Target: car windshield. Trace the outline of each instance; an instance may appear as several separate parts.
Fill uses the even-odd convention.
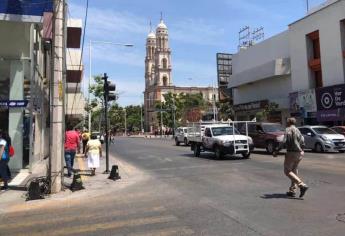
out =
[[[187,129],[183,129],[184,133],[187,133],[189,131]]]
[[[316,128],[313,128],[314,131],[318,134],[337,134],[336,132],[328,128],[324,127],[320,127]]]
[[[279,124],[263,124],[262,126],[264,131],[268,133],[271,132],[279,132],[284,131],[282,126]]]
[[[232,135],[233,133],[233,127],[214,127],[216,128],[212,128],[212,130],[213,136],[230,135]],[[239,134],[239,133],[236,128],[234,134],[238,134]]]

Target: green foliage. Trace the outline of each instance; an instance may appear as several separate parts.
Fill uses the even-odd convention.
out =
[[[268,116],[272,113],[274,113],[279,107],[280,106],[276,103],[272,102],[267,105],[266,106],[262,111],[256,113],[256,117],[257,121],[266,121],[268,120]]]
[[[183,93],[179,94],[174,94],[170,92],[163,95],[165,102],[156,102],[155,106],[157,110],[163,109],[162,117],[163,115],[163,125],[169,127],[174,128],[174,114],[175,116],[175,123],[176,121],[175,127],[182,125],[185,116],[187,112],[194,108],[198,108],[201,110],[205,110],[208,106],[207,102],[203,98],[202,93],[192,94],[187,94]],[[157,120],[161,126],[160,112],[157,112]]]
[[[225,102],[223,103],[219,102],[217,103],[218,113],[219,119],[226,120],[230,119],[234,119],[234,113],[235,113],[232,106],[231,106],[229,102]]]

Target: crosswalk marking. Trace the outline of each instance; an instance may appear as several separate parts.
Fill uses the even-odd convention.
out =
[[[144,213],[160,213],[165,211],[166,209],[162,206],[157,206],[159,207],[148,208],[146,207],[137,209],[129,210],[116,210],[105,213],[85,214],[64,217],[64,216],[54,218],[48,217],[46,219],[42,219],[30,220],[23,222],[8,223],[1,225],[0,226],[0,231],[3,230],[8,230],[29,227],[42,225],[46,225],[55,223],[59,223],[75,221],[80,221],[84,220],[91,219],[95,220],[104,218],[110,216],[108,215],[122,217],[135,214]]]
[[[159,230],[155,230],[147,232],[142,232],[138,233],[128,234],[128,236],[173,236],[177,235],[184,236],[191,235],[195,233],[194,231],[186,227],[178,227],[174,228],[167,228]]]
[[[58,235],[60,236],[65,235],[73,235],[77,234],[88,233],[104,230],[113,230],[122,228],[127,227],[133,227],[153,224],[162,223],[166,223],[173,222],[179,220],[175,216],[171,215],[166,215],[168,216],[150,217],[118,221],[114,221],[106,223],[100,223],[75,226],[73,227],[56,230],[41,231],[38,233],[33,233],[29,235],[36,236],[47,235],[51,236]]]

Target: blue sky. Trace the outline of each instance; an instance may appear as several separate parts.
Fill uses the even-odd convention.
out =
[[[212,80],[216,81],[217,74],[216,69],[216,52],[236,53],[238,44],[238,33],[240,28],[247,25],[253,29],[259,27],[264,27],[265,39],[287,29],[288,24],[304,16],[306,12],[306,0],[89,0],[89,11],[84,50],[84,81],[88,81],[89,73],[89,40],[96,40],[109,41],[117,43],[130,43],[136,46],[132,48],[101,44],[93,45],[92,60],[92,75],[107,73],[110,79],[116,83],[120,96],[119,105],[139,104],[143,102],[142,93],[144,89],[144,66],[146,37],[149,32],[149,21],[151,20],[155,30],[160,18],[160,12],[163,12],[163,18],[169,30],[170,46],[172,50],[173,81],[174,85],[183,86],[205,86],[212,85]],[[69,0],[69,17],[84,19],[86,0]],[[324,0],[308,0],[311,7],[319,5]]]

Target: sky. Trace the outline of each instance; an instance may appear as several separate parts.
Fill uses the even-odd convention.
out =
[[[123,44],[133,44],[134,48],[100,43],[92,43],[91,66],[92,76],[108,73],[109,79],[116,84],[119,97],[118,103],[123,106],[143,104],[143,92],[145,88],[144,68],[146,38],[150,30],[149,22],[151,21],[154,31],[158,25],[162,11],[164,23],[168,26],[170,47],[172,51],[172,81],[175,86],[212,86],[213,82],[217,80],[216,52],[231,53],[236,53],[239,42],[239,30],[245,26],[249,26],[252,30],[263,26],[266,39],[288,29],[289,24],[305,16],[306,12],[306,0],[89,0],[89,4],[83,56],[85,89],[87,87],[89,76],[89,41],[106,41]],[[69,9],[67,17],[85,19],[86,0],[68,0]],[[324,0],[309,0],[310,9],[324,2]]]

